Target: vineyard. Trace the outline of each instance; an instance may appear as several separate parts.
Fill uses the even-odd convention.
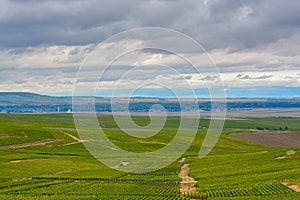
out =
[[[266,184],[256,185],[250,188],[241,188],[226,190],[221,190],[205,191],[201,191],[193,193],[186,194],[185,196],[187,196],[193,199],[200,199],[202,196],[207,197],[230,197],[249,196],[253,196],[272,195],[283,194],[295,192],[293,190],[279,183],[272,183],[270,184]]]
[[[71,115],[63,114],[26,115],[8,114],[10,115],[0,114],[0,199],[271,199],[300,199],[300,194],[281,183],[288,181],[296,183],[300,183],[299,148],[291,147],[276,147],[253,144],[230,136],[231,133],[239,133],[255,131],[255,127],[269,127],[273,129],[285,126],[289,126],[289,131],[300,132],[299,118],[251,118],[240,120],[227,120],[221,137],[212,152],[204,158],[200,159],[198,153],[209,123],[209,119],[201,119],[198,133],[192,145],[179,160],[185,157],[184,162],[189,164],[189,170],[188,175],[196,181],[196,189],[192,192],[180,193],[181,181],[179,174],[183,163],[177,161],[166,167],[153,172],[138,174],[124,172],[109,168],[91,156],[80,141]],[[105,134],[115,144],[126,150],[134,152],[148,152],[162,148],[174,137],[180,121],[179,117],[169,117],[164,129],[159,133],[149,138],[134,138],[118,130],[112,116],[100,116],[99,121],[101,126],[105,128]],[[149,120],[146,116],[134,117],[134,122],[144,126]],[[295,153],[280,159],[275,159],[291,151]],[[44,141],[51,141],[48,143],[41,143]]]

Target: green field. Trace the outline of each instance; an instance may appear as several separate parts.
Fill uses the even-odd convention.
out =
[[[209,123],[209,119],[201,119],[198,133],[193,143],[183,156],[189,165],[189,176],[196,180],[196,191],[180,195],[180,179],[178,175],[183,164],[179,162],[175,162],[165,168],[153,172],[142,174],[130,174],[108,168],[90,155],[83,145],[67,134],[79,137],[75,128],[72,115],[62,114],[0,114],[0,199],[199,199],[203,198],[216,199],[300,199],[300,194],[282,184],[284,182],[300,183],[300,148],[271,147],[252,144],[230,136],[229,133],[244,133],[256,131],[258,126],[273,132],[288,127],[288,132],[300,132],[300,118],[248,118],[240,120],[227,120],[222,134],[217,144],[211,153],[203,159],[198,158],[199,151]],[[117,145],[125,150],[142,153],[152,151],[161,148],[173,138],[176,132],[181,118],[175,117],[169,117],[162,131],[153,137],[143,139],[132,137],[118,130],[112,116],[100,116],[99,121],[101,126],[105,128],[106,135]],[[149,121],[149,117],[137,116],[133,118],[137,124],[146,125]],[[275,159],[280,156],[285,155],[287,151],[296,152],[283,159]]]

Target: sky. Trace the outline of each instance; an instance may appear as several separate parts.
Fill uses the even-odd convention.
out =
[[[173,37],[169,35],[157,34],[156,39],[156,44],[161,44],[179,49],[189,55],[199,66],[201,73],[191,70],[187,63],[172,52],[152,49],[136,51],[114,60],[109,69],[105,71],[97,87],[97,95],[111,95],[115,89],[121,96],[126,95],[126,91],[140,91],[135,95],[153,95],[164,96],[163,87],[176,91],[181,89],[180,94],[184,93],[186,84],[195,90],[200,97],[207,85],[213,86],[221,83],[228,97],[300,97],[300,1],[288,0],[254,0],[250,1],[228,0],[132,0],[128,1],[116,0],[105,1],[101,0],[53,0],[49,1],[29,0],[0,0],[0,91],[6,92],[13,91],[31,92],[49,95],[72,95],[80,66],[85,67],[84,79],[86,87],[94,87],[90,77],[99,77],[99,72],[105,68],[96,56],[91,56],[103,42],[115,35],[131,29],[147,27],[161,27],[179,32],[191,38],[202,46],[205,51],[201,52],[195,51],[180,38]],[[126,48],[119,51],[134,48],[139,49],[149,43],[149,38],[141,39],[127,37],[122,40],[112,40],[101,46],[104,52],[112,50],[112,45],[126,44]],[[214,62],[217,66],[218,74],[213,70]],[[208,58],[214,61],[208,65]]]

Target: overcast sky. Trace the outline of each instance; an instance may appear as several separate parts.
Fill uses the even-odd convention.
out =
[[[132,28],[149,27],[162,27],[172,29],[181,32],[194,39],[204,47],[218,67],[226,90],[230,91],[234,88],[262,90],[269,87],[300,88],[300,1],[290,0],[254,0],[250,1],[228,0],[184,0],[180,1],[172,0],[137,0],[119,1],[113,0],[107,1],[97,0],[93,1],[75,0],[44,1],[36,0],[0,0],[0,91],[24,91],[55,95],[71,95],[78,68],[86,57],[99,43],[113,35]],[[137,63],[134,59],[154,60],[175,67],[180,74],[171,74],[158,68],[147,69],[148,79],[170,83],[175,80],[185,79],[195,88],[205,87],[199,81],[214,81],[215,77],[209,73],[197,74],[189,70],[185,70],[186,66],[172,55],[157,51],[144,51],[127,58],[115,68],[103,79],[104,85],[109,90],[113,83],[120,78],[119,75]],[[134,80],[128,75],[126,87],[133,88],[142,79]],[[300,96],[294,92],[291,96]],[[138,76],[133,73],[133,78]]]

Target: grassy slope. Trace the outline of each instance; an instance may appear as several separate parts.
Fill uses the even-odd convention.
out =
[[[0,178],[2,182],[0,186],[0,199],[30,198],[51,198],[55,199],[80,198],[100,198],[118,198],[117,195],[124,195],[128,198],[151,198],[155,199],[162,198],[179,198],[179,182],[177,174],[180,167],[180,163],[175,163],[165,169],[146,174],[132,175],[110,169],[91,157],[81,143],[68,146],[60,146],[65,143],[73,142],[73,140],[62,133],[62,130],[52,128],[65,128],[64,131],[77,136],[71,115],[48,115],[0,115],[0,146],[17,143],[36,141],[47,138],[59,138],[64,140],[50,145],[0,151],[0,168],[3,169]],[[224,132],[217,145],[209,155],[202,159],[198,159],[198,151],[210,120],[202,119],[200,123],[200,130],[193,144],[185,154],[190,163],[190,173],[198,182],[197,186],[199,191],[225,191],[240,188],[245,189],[262,184],[278,183],[283,180],[300,181],[299,158],[299,153],[282,160],[275,160],[276,156],[284,154],[290,148],[267,147],[250,144],[227,135],[233,132],[243,132],[247,129],[254,129],[258,126],[272,128],[279,128],[287,126],[294,132],[300,129],[299,119],[289,118],[267,118],[261,119],[251,118],[246,120],[232,120],[226,122]],[[124,149],[137,152],[150,151],[163,147],[165,145],[148,143],[134,144],[140,141],[167,142],[171,140],[176,131],[179,120],[177,117],[170,117],[167,123],[164,132],[150,138],[137,140],[117,130],[106,130],[107,136]],[[296,193],[289,193],[273,196],[261,196],[260,199],[298,199],[300,195]],[[112,128],[116,127],[111,116],[102,116],[99,124]],[[134,119],[138,124],[145,125],[149,119],[145,117],[135,117]],[[21,180],[29,177],[38,177],[38,180]],[[84,180],[88,178],[97,178],[103,181],[99,181]],[[39,196],[45,193],[52,196]],[[242,199],[247,197],[237,197],[233,199]],[[10,162],[13,160],[20,160],[20,162]],[[42,178],[43,177],[52,177],[52,179]],[[28,136],[25,138],[23,132]],[[256,195],[254,199],[260,198]]]

